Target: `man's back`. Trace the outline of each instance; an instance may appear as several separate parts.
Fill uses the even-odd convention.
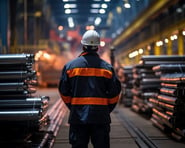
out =
[[[63,100],[68,107],[70,111],[69,124],[70,122],[69,138],[72,148],[87,148],[90,138],[94,147],[99,148],[109,148],[110,146],[109,134],[110,130],[110,113],[114,108],[118,100],[121,87],[120,82],[119,82],[111,65],[104,61],[100,59],[97,53],[98,47],[100,44],[100,36],[96,31],[92,30],[88,30],[83,36],[81,42],[83,46],[83,51],[79,57],[72,61],[66,64],[63,69],[61,78],[59,86],[59,91]]]
[[[68,75],[70,88],[71,90],[70,95],[72,98],[70,109],[71,113],[70,114],[69,123],[110,123],[110,108],[111,104],[109,104],[110,99],[117,96],[111,96],[111,95],[108,90],[112,90],[111,85],[113,72],[112,67],[111,65],[99,58],[99,56],[95,53],[97,52],[86,52],[88,53],[83,53],[82,56],[81,56],[70,62],[65,66],[65,70]],[[119,92],[119,87],[115,93],[116,94],[120,93]],[[112,104],[116,103],[116,98],[115,100]]]

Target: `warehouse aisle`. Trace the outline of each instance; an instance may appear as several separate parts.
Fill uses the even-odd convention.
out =
[[[136,129],[139,131],[141,131],[140,134],[145,135],[145,140],[149,140],[153,142],[156,147],[161,148],[175,148],[173,147],[184,148],[185,144],[183,143],[178,142],[169,137],[161,131],[155,127],[153,126],[151,121],[134,112],[129,108],[125,107],[121,105],[117,105],[116,109],[111,114],[112,121],[111,126],[111,131],[110,135],[111,139],[111,148],[124,148],[122,147],[129,148],[135,148],[139,147],[137,143],[141,144],[142,140],[140,135],[139,137],[138,134],[132,129]],[[68,134],[69,126],[67,122],[69,113],[68,109],[66,108],[67,112],[66,113],[59,131],[55,139],[54,145],[53,148],[70,148],[71,146],[68,141]],[[51,100],[50,101],[50,106],[51,106],[59,99],[59,94],[57,88],[45,88],[43,89],[38,89],[37,94],[42,95],[44,94],[50,96]],[[129,125],[131,122],[134,126],[134,128],[130,128]],[[90,143],[89,148],[92,148],[92,145]]]

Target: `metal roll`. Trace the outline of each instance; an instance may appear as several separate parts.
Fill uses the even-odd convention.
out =
[[[0,111],[0,122],[1,120],[6,121],[4,120],[9,121],[22,121],[35,120],[39,120],[41,115],[41,110],[37,109],[38,110],[34,109],[30,108],[32,109],[24,109],[20,110],[22,109],[12,110]]]
[[[34,78],[36,76],[36,72],[34,71],[29,72],[25,71],[4,71],[2,72],[1,70],[0,75],[0,79],[10,79],[8,80],[13,79],[23,80],[29,78]]]
[[[153,67],[153,71],[159,71],[171,73],[171,72],[175,73],[173,72],[181,72],[185,71],[185,64],[166,64],[168,65],[164,64],[166,65],[160,64],[162,65],[158,65]]]
[[[6,54],[4,55],[0,55],[0,65],[13,64],[13,65],[16,64],[21,64],[25,65],[29,63],[33,63],[34,61],[34,55],[32,54]]]
[[[143,56],[142,55],[141,60],[148,61],[161,61],[159,62],[166,61],[181,61],[181,62],[185,61],[185,56],[173,55],[168,56],[170,55],[166,56],[168,55],[158,55],[160,56],[152,55],[146,55],[148,56]]]
[[[20,82],[21,83],[18,82],[16,83],[0,83],[0,91],[13,90],[23,90],[29,87],[26,85],[24,84],[26,83]]]
[[[176,97],[172,97],[164,95],[158,95],[157,97],[159,101],[164,102],[169,104],[174,105],[177,103],[177,98]]]
[[[10,99],[12,100],[5,99],[7,100],[0,100],[0,106],[1,110],[3,108],[11,109],[9,108],[42,108],[42,104],[43,106],[44,104],[41,99],[39,100],[40,99],[36,100],[30,100],[26,99],[22,100],[18,99],[14,100]]]

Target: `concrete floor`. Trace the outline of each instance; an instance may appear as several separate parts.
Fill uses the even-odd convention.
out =
[[[111,115],[112,120],[111,127],[110,138],[111,136],[110,142],[111,148],[136,148],[138,147],[134,139],[127,130],[127,129],[124,125],[124,123],[121,123],[119,119],[117,118],[116,114],[117,114],[116,110],[119,109],[119,111],[123,113],[126,117],[145,133],[148,137],[153,140],[153,141],[158,147],[159,148],[185,148],[185,144],[176,141],[166,135],[161,131],[152,125],[152,121],[148,120],[134,112],[129,108],[127,108],[121,105],[118,105],[117,107]],[[67,122],[69,111],[67,111],[67,112],[64,119],[57,136],[55,140],[55,142],[53,148],[69,148],[72,146],[69,144],[68,137],[69,126]],[[57,89],[55,88],[47,88],[45,89],[38,89],[37,94],[40,95],[46,95],[50,96],[51,100],[50,101],[50,105],[53,105],[57,99],[61,99]],[[89,148],[93,148],[91,144],[89,144]]]

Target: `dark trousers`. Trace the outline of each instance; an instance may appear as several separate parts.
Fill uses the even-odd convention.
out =
[[[80,125],[75,124],[71,124],[70,126],[69,135],[69,139],[70,143],[72,146],[72,148],[88,148],[88,144],[90,139],[92,143],[92,144],[94,148],[110,148],[110,139],[109,135],[110,131],[110,125],[108,124],[78,124]]]

